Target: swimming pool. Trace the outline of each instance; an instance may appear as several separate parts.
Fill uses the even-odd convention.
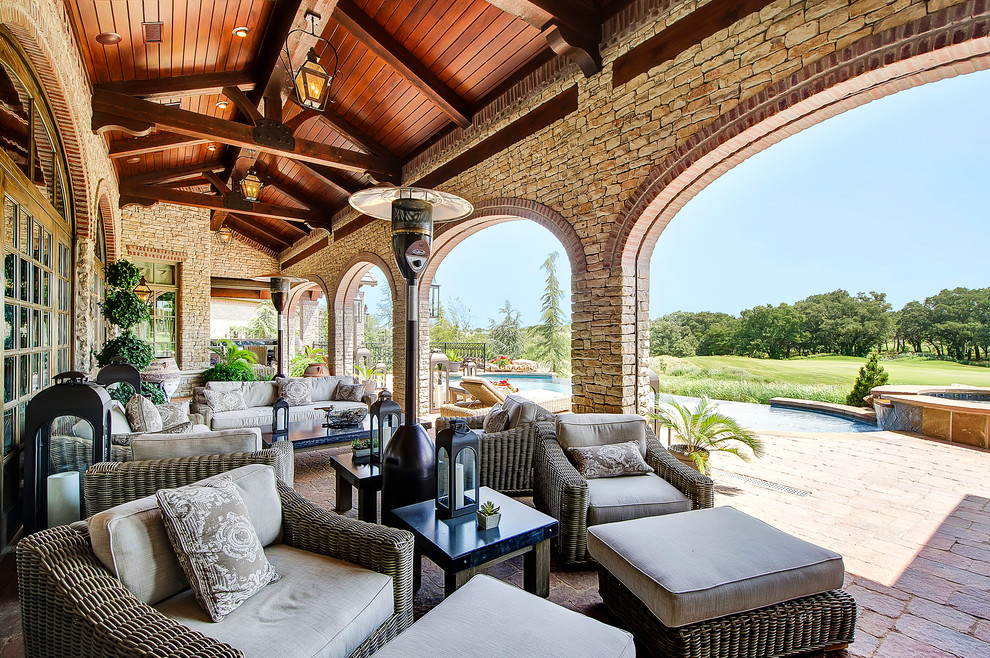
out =
[[[571,387],[570,380],[557,378],[550,374],[518,373],[486,373],[480,376],[495,384],[504,379],[509,381],[511,385],[523,391],[541,389],[561,393],[571,393]],[[453,376],[450,380],[450,385],[459,386],[461,376]]]
[[[718,401],[718,411],[734,419],[742,425],[753,430],[770,430],[804,432],[831,432],[852,433],[876,431],[876,427],[868,423],[853,420],[818,412],[772,407],[767,405],[729,401]],[[672,398],[683,404],[687,404],[692,410],[700,399],[693,397],[661,394],[661,398]]]

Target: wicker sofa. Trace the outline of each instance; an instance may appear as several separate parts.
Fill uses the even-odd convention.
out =
[[[283,482],[277,481],[277,503],[281,508],[280,538],[265,548],[290,587],[269,586],[217,624],[175,621],[193,619],[188,590],[151,605],[127,589],[94,551],[93,537],[100,537],[101,527],[95,525],[93,536],[85,522],[49,529],[26,537],[17,546],[17,567],[25,656],[170,656],[225,657],[267,655],[369,655],[412,623],[413,538],[410,533],[339,516],[305,500]],[[141,465],[117,465],[104,472],[103,465],[94,465],[87,476],[87,496],[113,504],[152,494],[163,482],[177,487],[227,470],[231,460],[198,457]],[[295,581],[288,571],[296,567]],[[375,608],[373,618],[365,609]]]
[[[208,382],[204,387],[195,387],[191,408],[192,412],[200,414],[209,428],[215,430],[255,427],[270,430],[273,420],[273,406],[278,398],[278,387],[276,381],[254,381],[250,382]],[[290,422],[304,422],[323,418],[324,412],[317,409],[331,405],[339,410],[349,408],[366,407],[374,402],[375,396],[366,393],[361,402],[332,400],[338,383],[360,383],[352,377],[325,376],[323,377],[301,378],[309,381],[312,391],[312,403],[290,407]],[[216,411],[210,406],[205,394],[205,390],[218,391],[240,390],[244,396],[246,409],[230,411]]]
[[[680,497],[685,509],[711,508],[714,502],[714,488],[712,480],[680,462],[663,447],[642,417],[618,414],[565,414],[555,417],[555,423],[536,423],[538,436],[534,454],[533,494],[536,507],[560,521],[560,533],[554,542],[562,562],[568,565],[592,564],[594,560],[587,550],[587,528],[591,525],[675,511],[677,501],[661,500],[655,497],[657,484],[668,489],[665,484],[655,481],[655,475],[673,487],[675,497]],[[576,469],[558,439],[561,424],[573,423],[584,424],[590,428],[610,423],[630,422],[641,439],[645,439],[645,460],[656,474],[598,479],[593,486]],[[622,480],[637,486],[645,485],[646,491],[619,491],[617,485],[622,486]],[[604,490],[592,492],[592,487]]]

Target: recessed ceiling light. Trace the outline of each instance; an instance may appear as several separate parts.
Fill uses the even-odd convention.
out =
[[[242,38],[246,37],[250,32],[250,28],[246,26],[236,26],[232,31],[232,35]]]
[[[226,110],[229,106],[229,102],[225,100],[221,100],[216,103],[216,107],[221,110]]]
[[[215,151],[217,148],[216,144],[210,144],[207,146],[207,150],[213,152],[211,151]]]
[[[131,156],[126,159],[125,162],[130,164],[134,164],[140,162],[141,158],[138,156]]]
[[[119,34],[112,32],[104,32],[96,36],[95,40],[102,45],[106,46],[118,44],[121,40],[121,36]]]

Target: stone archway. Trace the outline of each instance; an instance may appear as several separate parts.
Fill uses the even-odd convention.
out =
[[[328,295],[329,329],[328,343],[330,347],[328,355],[332,372],[338,375],[349,374],[353,367],[354,354],[359,338],[353,330],[355,317],[354,302],[363,277],[375,266],[383,272],[390,291],[390,295],[395,306],[398,287],[392,270],[381,256],[373,252],[360,251],[342,269],[332,297]]]
[[[707,125],[651,171],[629,199],[607,239],[603,255],[610,286],[632,286],[632,302],[636,311],[622,320],[635,336],[632,356],[635,361],[635,389],[622,391],[624,399],[635,399],[638,411],[644,411],[648,397],[649,317],[649,261],[656,244],[668,223],[691,198],[728,170],[753,155],[795,133],[838,114],[876,99],[908,88],[978,70],[990,68],[990,40],[986,28],[990,7],[966,2],[967,10],[952,8],[959,20],[951,20],[947,9],[942,18],[927,16],[863,39],[804,68],[765,89]]]

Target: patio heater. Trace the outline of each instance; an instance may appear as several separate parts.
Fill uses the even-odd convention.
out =
[[[429,261],[434,223],[461,219],[473,213],[473,206],[465,200],[454,195],[427,189],[408,187],[387,187],[362,190],[350,196],[349,203],[357,210],[371,217],[391,221],[393,250],[397,265],[406,283],[405,380],[405,420],[391,438],[383,458],[382,472],[383,480],[382,499],[383,523],[387,519],[389,510],[410,504],[433,499],[436,484],[434,448],[425,430],[417,421],[419,308],[419,280]]]
[[[284,310],[291,284],[304,281],[305,279],[285,275],[281,273],[272,273],[250,278],[256,281],[268,282],[270,287],[271,301],[278,315],[277,328],[277,365],[275,378],[286,377],[285,372],[283,355],[284,327],[285,323]]]

